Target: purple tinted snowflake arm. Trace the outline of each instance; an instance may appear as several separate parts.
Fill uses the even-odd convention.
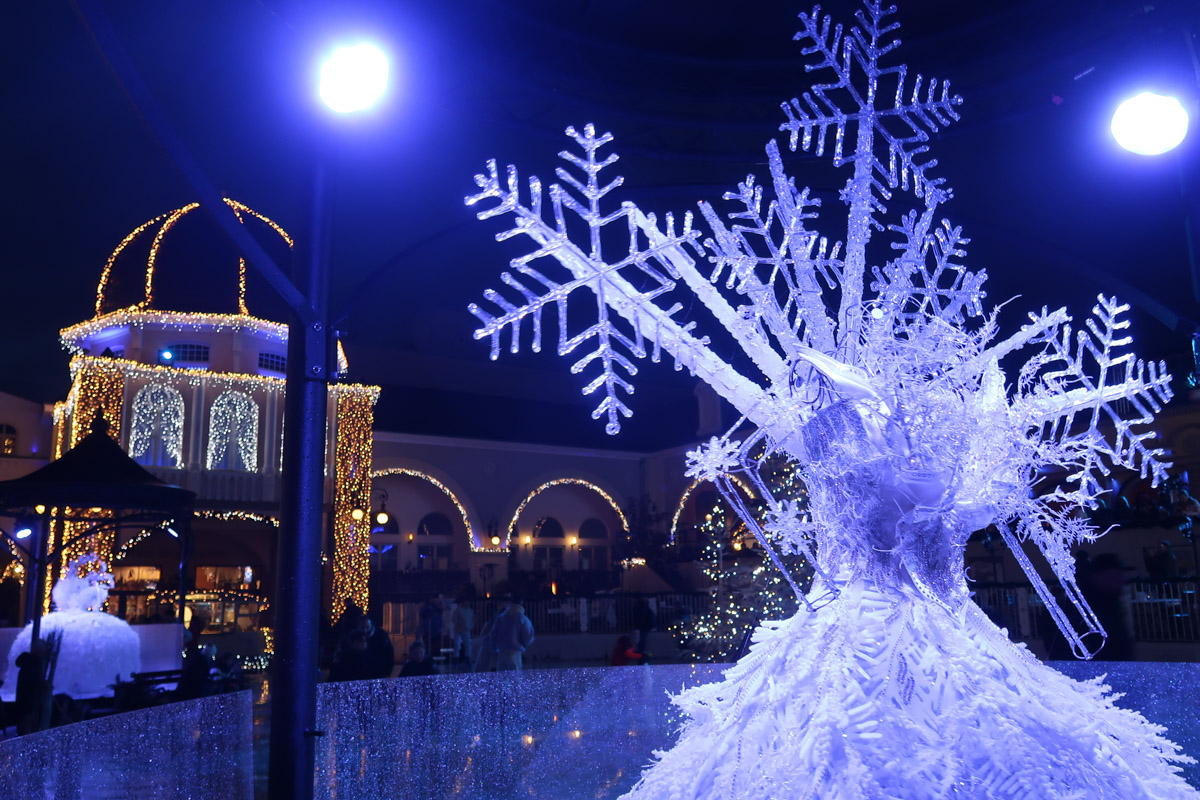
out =
[[[935,203],[949,194],[941,186],[943,179],[931,179],[926,172],[938,163],[933,159],[923,160],[930,134],[959,118],[954,108],[962,98],[950,94],[948,83],[927,82],[918,74],[906,100],[907,68],[882,69],[878,59],[899,44],[887,36],[899,26],[884,21],[895,9],[869,0],[847,35],[816,7],[811,14],[800,14],[802,29],[795,38],[812,42],[802,52],[819,58],[805,69],[832,73],[830,81],[817,86],[782,107],[789,120],[780,127],[790,134],[790,149],[815,150],[816,156],[823,156],[830,131],[834,134],[833,164],[837,167],[850,160],[855,168],[841,195],[849,208],[845,263],[838,314],[839,351],[852,361],[856,357],[863,320],[860,311],[867,268],[866,247],[872,229],[883,230],[875,215],[887,212],[884,202],[891,199],[891,189],[899,187]],[[893,103],[877,106],[882,76],[896,81]],[[844,157],[844,139],[851,122],[855,127],[854,153],[848,160]],[[888,151],[886,165],[877,154],[877,135]],[[856,71],[862,75],[859,85],[853,80]]]
[[[772,141],[766,146],[776,197],[762,214],[762,187],[756,185],[752,175],[739,185],[737,192],[725,193],[724,200],[739,202],[744,210],[734,210],[727,215],[732,224],[728,227],[708,202],[698,204],[713,235],[705,240],[714,268],[709,278],[714,284],[724,278],[726,288],[735,288],[751,302],[744,310],[752,327],[763,322],[787,358],[794,358],[800,346],[807,343],[826,353],[836,349],[833,320],[828,315],[820,278],[829,289],[837,285],[840,274],[839,247],[835,244],[832,257],[827,254],[829,242],[806,229],[804,222],[817,216],[809,210],[820,202],[809,198],[807,189],[799,192],[784,171],[777,145]]]
[[[599,375],[583,390],[586,395],[603,388],[605,395],[592,417],[605,417],[608,433],[619,432],[621,417],[632,413],[620,396],[633,393],[634,360],[650,354],[656,362],[664,349],[681,366],[700,376],[740,408],[753,408],[762,390],[708,350],[707,339],[692,335],[694,323],[682,324],[672,319],[682,306],[660,309],[653,300],[674,288],[678,273],[671,264],[698,235],[690,229],[690,214],[678,235],[669,216],[662,232],[632,204],[624,204],[607,216],[600,211],[600,200],[620,183],[616,181],[601,185],[597,174],[614,162],[612,157],[598,161],[597,150],[611,139],[608,135],[597,137],[589,124],[582,134],[571,128],[567,133],[583,148],[585,156],[566,159],[585,173],[585,180],[568,179],[569,186],[582,196],[582,201],[558,183],[550,187],[552,225],[544,216],[541,182],[530,178],[528,206],[521,201],[519,180],[515,168],[508,168],[506,181],[502,182],[494,161],[488,164],[488,173],[475,176],[480,192],[466,199],[469,206],[495,200],[477,214],[482,219],[512,214],[511,227],[497,235],[498,241],[525,235],[536,243],[536,250],[511,262],[512,271],[501,274],[501,281],[520,297],[514,300],[491,288],[483,294],[491,309],[473,303],[468,309],[482,322],[474,337],[491,339],[493,359],[498,356],[501,334],[507,329],[512,336],[511,352],[519,352],[521,321],[529,316],[533,329],[533,350],[541,349],[542,312],[551,305],[557,310],[559,327],[558,352],[565,356],[587,342],[595,346],[571,366],[576,374],[599,364]],[[571,336],[566,301],[578,289],[590,289],[596,300],[598,322]],[[628,246],[618,259],[607,259],[601,251],[599,230],[606,225],[625,223]],[[582,218],[590,231],[587,253],[570,240],[565,215],[567,211]],[[555,262],[564,270],[563,280],[552,279],[547,273]],[[650,287],[640,291],[625,274],[636,275]]]
[[[1045,352],[1031,360],[1037,367],[1036,381],[1026,376],[1031,389],[1013,402],[1013,414],[1025,424],[1040,431],[1042,440],[1058,448],[1060,459],[1068,460],[1069,480],[1079,486],[1072,499],[1081,504],[1093,505],[1096,496],[1103,491],[1099,478],[1109,475],[1109,465],[1119,465],[1150,476],[1156,484],[1165,477],[1170,464],[1163,449],[1152,446],[1155,434],[1148,430],[1134,430],[1134,426],[1146,425],[1171,397],[1170,376],[1163,363],[1144,362],[1127,352],[1116,353],[1131,342],[1124,332],[1129,323],[1120,317],[1129,308],[1101,295],[1085,330],[1072,337],[1069,325],[1064,324],[1056,336],[1047,337]],[[1115,428],[1111,442],[1102,435],[1098,426],[1105,419]],[[1086,428],[1072,425],[1080,415],[1086,416]]]

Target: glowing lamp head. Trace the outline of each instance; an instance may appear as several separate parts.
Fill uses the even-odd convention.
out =
[[[389,68],[387,56],[375,45],[368,43],[359,44],[337,48],[321,66],[320,73],[319,94],[323,102],[334,112],[344,114],[368,109],[380,99],[387,87]]]
[[[493,546],[498,546],[501,540],[499,536],[492,536],[490,541]]]
[[[25,539],[32,535],[32,530],[29,526],[24,526],[16,530],[14,535],[18,539]]]
[[[356,521],[360,521],[365,517],[365,512],[360,508],[355,508],[351,510],[351,516],[352,520]]]
[[[1117,108],[1111,121],[1111,131],[1118,144],[1125,149],[1141,155],[1160,155],[1173,149],[1182,142],[1187,133],[1189,122],[1188,113],[1177,98],[1161,95],[1147,91],[1125,100]]]
[[[382,526],[387,524],[390,519],[390,515],[386,511],[382,510],[377,513],[375,518],[378,525]]]

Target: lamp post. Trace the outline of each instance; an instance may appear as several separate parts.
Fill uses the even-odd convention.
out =
[[[327,382],[334,368],[334,340],[328,325],[328,218],[324,211],[327,176],[319,159],[315,169],[307,230],[310,235],[297,246],[294,284],[240,223],[167,119],[96,0],[74,0],[75,6],[94,41],[144,121],[227,239],[290,307],[284,424],[289,436],[284,453],[282,519],[279,551],[269,770],[269,797],[273,800],[307,800],[313,796],[315,726],[320,583],[320,560],[324,479]],[[379,80],[379,57],[365,57],[360,49],[357,58],[341,58],[328,73],[338,79],[329,83],[330,97],[345,97],[346,91],[357,92],[358,100],[332,110],[342,115],[366,109],[381,98],[387,82],[385,58],[383,80]]]
[[[309,208],[308,241],[297,247],[295,267],[297,285],[311,304],[311,316],[293,308],[289,324],[285,418],[289,446],[284,450],[282,536],[279,548],[275,651],[272,672],[272,701],[269,764],[269,797],[273,800],[312,798],[315,759],[314,738],[324,734],[316,728],[316,691],[319,675],[317,635],[320,621],[322,518],[327,417],[327,383],[335,361],[328,320],[329,271],[328,267],[329,219],[326,209],[327,169],[317,153]],[[334,50],[322,68],[318,93],[328,108],[342,115],[367,110],[382,96],[387,83],[387,60],[377,48],[360,44]]]

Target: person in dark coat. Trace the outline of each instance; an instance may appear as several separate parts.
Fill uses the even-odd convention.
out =
[[[391,677],[395,664],[395,651],[390,637],[386,631],[376,627],[371,619],[365,613],[355,622],[354,631],[363,633],[366,637],[367,646],[366,651],[367,673],[366,677],[370,679],[385,678]]]
[[[409,646],[408,659],[403,666],[399,674],[400,677],[409,677],[433,675],[438,674],[436,666],[432,660],[427,657],[426,649],[424,643],[418,639]]]
[[[1133,661],[1133,637],[1129,619],[1128,604],[1127,574],[1129,570],[1115,553],[1102,553],[1092,560],[1087,585],[1082,587],[1084,596],[1107,635],[1106,642],[1094,658],[1107,661]]]
[[[39,722],[47,688],[44,661],[35,647],[34,651],[22,653],[16,657],[15,664],[18,670],[14,709],[17,723],[17,734],[21,735],[36,732],[39,728]]]
[[[362,680],[378,677],[374,674],[368,653],[368,637],[364,631],[356,629],[352,631],[339,648],[335,654],[328,678],[330,682]]]

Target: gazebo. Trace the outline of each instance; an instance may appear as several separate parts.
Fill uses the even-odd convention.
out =
[[[185,593],[185,569],[192,547],[190,522],[196,497],[193,491],[161,481],[132,459],[108,433],[109,423],[98,414],[91,424],[91,431],[58,459],[23,477],[0,482],[0,514],[30,521],[30,535],[16,544],[29,554],[24,622],[34,621],[34,637],[38,635],[44,593],[52,555],[48,547],[53,524],[64,532],[56,551],[60,552],[74,543],[110,531],[118,535],[123,530],[139,530],[167,524],[180,541],[178,615],[182,619]]]

